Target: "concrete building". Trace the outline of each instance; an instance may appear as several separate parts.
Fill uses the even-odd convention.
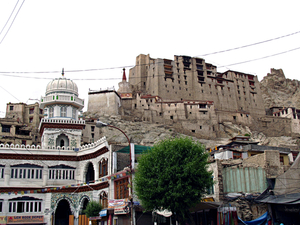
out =
[[[296,107],[289,107],[285,108],[281,108],[278,110],[274,112],[273,111],[273,116],[276,117],[288,118],[292,121],[290,122],[291,128],[291,132],[295,135],[299,135],[300,131],[300,110],[295,108]]]
[[[119,94],[115,91],[113,87],[111,88],[96,90],[90,90],[88,93],[88,112],[93,114],[102,115],[106,114],[111,115],[118,115],[119,113],[119,109],[121,106],[121,99]]]
[[[36,145],[40,145],[40,135],[38,129],[39,124],[44,115],[43,114],[43,110],[39,107],[39,103],[36,103],[28,105],[24,103],[8,103],[7,105],[5,118],[0,118],[0,137],[1,135],[0,144],[6,144],[23,145],[27,146]]]
[[[43,108],[46,116],[40,121],[39,130],[42,137],[42,145],[26,145],[18,143],[0,143],[0,215],[1,223],[10,224],[68,224],[81,225],[86,219],[82,213],[88,202],[92,200],[99,201],[107,208],[107,199],[111,193],[109,192],[110,180],[106,177],[111,174],[111,151],[105,137],[88,144],[81,145],[82,130],[86,122],[78,117],[78,113],[83,107],[83,100],[79,98],[77,86],[72,80],[61,77],[50,82],[47,86],[45,96],[41,98],[41,111],[38,109],[36,114],[40,117]],[[10,111],[11,120],[21,118],[22,110],[11,104]],[[108,220],[108,213],[103,216],[103,220]],[[36,115],[30,111],[27,115]],[[26,108],[23,104],[18,106]],[[4,130],[9,128],[1,126]],[[22,129],[16,128],[20,133]]]

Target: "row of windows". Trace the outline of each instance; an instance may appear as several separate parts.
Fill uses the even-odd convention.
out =
[[[11,178],[23,179],[27,178],[28,179],[42,179],[42,169],[29,169],[17,168],[13,168],[15,169],[11,169]],[[49,179],[74,179],[75,175],[75,170],[71,169],[52,169],[50,170],[49,171]],[[4,168],[1,168],[0,171],[0,177],[3,178],[4,178]]]
[[[16,178],[23,179],[21,178],[34,179],[42,179],[42,169],[29,169],[17,168],[13,168],[15,169],[11,169],[11,178]]]
[[[42,201],[11,201],[13,202],[9,202],[9,212],[25,213],[30,212],[41,212],[42,210]]]
[[[49,170],[49,177],[47,178],[52,179],[74,179],[75,175],[75,170],[69,169],[51,169],[53,170]]]
[[[61,108],[60,106],[60,117],[67,117],[67,108],[66,106],[62,106]],[[49,109],[49,118],[55,117],[54,116],[54,108],[52,107],[50,108]],[[75,119],[76,119],[76,109],[74,108],[72,108],[72,118]],[[46,108],[45,111],[46,113]]]

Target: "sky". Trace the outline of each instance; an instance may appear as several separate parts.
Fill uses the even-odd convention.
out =
[[[271,68],[282,69],[287,78],[300,80],[298,65],[300,57],[300,27],[296,27],[300,20],[299,5],[298,1],[256,0],[251,1],[215,0],[206,1],[200,0],[171,1],[167,0],[138,1],[124,0],[107,1],[95,0],[0,0],[0,118],[5,116],[7,102],[17,103],[22,102],[29,104],[39,101],[41,97],[45,95],[46,86],[52,79],[61,77],[61,69],[65,69],[65,77],[71,79],[79,86],[79,97],[85,99],[85,107],[83,111],[87,111],[88,91],[113,87],[117,90],[122,77],[122,68],[126,67],[127,76],[130,68],[134,66],[136,57],[140,54],[149,54],[153,58],[174,59],[174,55],[183,55],[204,58],[206,62],[216,65],[218,73],[231,70],[257,75],[260,80],[269,73]],[[230,49],[234,50],[211,54]]]

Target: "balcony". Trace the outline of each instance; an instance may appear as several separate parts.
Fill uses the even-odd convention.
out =
[[[45,107],[45,105],[56,103],[62,103],[62,104],[66,103],[74,105],[80,108],[83,108],[84,106],[84,100],[74,96],[70,95],[56,94],[58,95],[51,95],[43,97],[41,99],[40,107]]]

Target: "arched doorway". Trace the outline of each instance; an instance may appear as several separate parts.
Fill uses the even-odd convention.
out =
[[[94,172],[93,164],[90,162],[88,165],[85,178],[86,183],[93,183],[95,181],[95,177]]]
[[[69,145],[69,139],[65,134],[61,134],[57,137],[56,142],[56,146],[63,147],[68,147]]]
[[[69,225],[69,215],[71,215],[72,214],[70,209],[69,202],[66,200],[64,199],[60,201],[59,202],[55,212],[55,225]]]
[[[88,203],[89,202],[87,198],[86,197],[83,201],[82,206],[82,214],[83,212],[86,208]]]

